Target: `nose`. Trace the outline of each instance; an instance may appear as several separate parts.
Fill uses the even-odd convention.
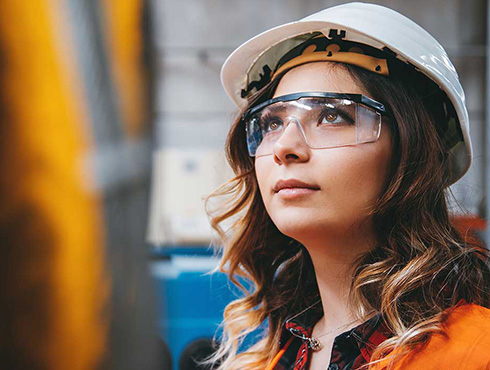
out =
[[[299,122],[293,118],[288,121],[281,135],[274,144],[273,149],[274,160],[277,164],[292,162],[304,162],[309,160],[311,150],[306,143],[303,131]]]

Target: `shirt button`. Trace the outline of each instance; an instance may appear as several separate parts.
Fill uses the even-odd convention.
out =
[[[338,370],[339,368],[340,367],[336,364],[331,364],[330,366],[329,364],[328,370]]]

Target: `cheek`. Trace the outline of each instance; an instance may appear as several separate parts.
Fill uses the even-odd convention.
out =
[[[355,155],[346,162],[346,165],[339,169],[339,174],[338,179],[340,183],[335,187],[342,195],[342,197],[347,204],[353,204],[353,207],[358,207],[359,211],[371,207],[381,197],[384,190],[389,179],[390,172],[391,150],[391,146],[385,147],[372,147],[376,150],[370,150],[360,153],[362,155]]]
[[[324,187],[322,203],[318,210],[318,218],[323,219],[327,223],[343,228],[348,226],[365,217],[374,206],[383,193],[389,176],[390,170],[391,146],[366,146],[340,148],[336,150],[335,155],[325,159],[314,167],[319,168]]]

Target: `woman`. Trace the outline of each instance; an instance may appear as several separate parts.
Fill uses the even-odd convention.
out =
[[[232,196],[212,219],[212,226],[219,232],[224,249],[220,267],[239,285],[241,276],[254,285],[244,298],[231,302],[225,310],[223,342],[214,359],[222,369],[298,369],[419,368],[473,369],[490,367],[490,355],[486,354],[490,328],[488,256],[485,250],[466,241],[450,222],[445,195],[448,186],[458,180],[469,168],[471,157],[468,117],[458,77],[444,50],[429,34],[407,18],[387,8],[371,4],[351,3],[327,9],[304,19],[271,29],[241,45],[226,61],[221,72],[224,88],[242,112],[231,129],[227,144],[227,155],[236,177],[213,194]],[[245,351],[237,355],[240,339],[263,325],[268,326],[261,340]],[[228,230],[221,225],[232,222]]]

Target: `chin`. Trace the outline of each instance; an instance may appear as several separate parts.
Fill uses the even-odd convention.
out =
[[[300,242],[305,239],[315,235],[317,236],[336,226],[327,220],[322,220],[321,222],[316,218],[303,215],[288,215],[288,212],[283,212],[282,214],[271,218],[280,232]]]
[[[352,232],[351,228],[356,217],[350,218],[345,218],[345,213],[340,214],[336,212],[329,214],[324,212],[320,215],[311,212],[288,210],[282,210],[271,214],[271,219],[281,233],[302,243],[306,240],[318,240],[318,238],[323,238],[327,239],[336,236],[345,236]]]

